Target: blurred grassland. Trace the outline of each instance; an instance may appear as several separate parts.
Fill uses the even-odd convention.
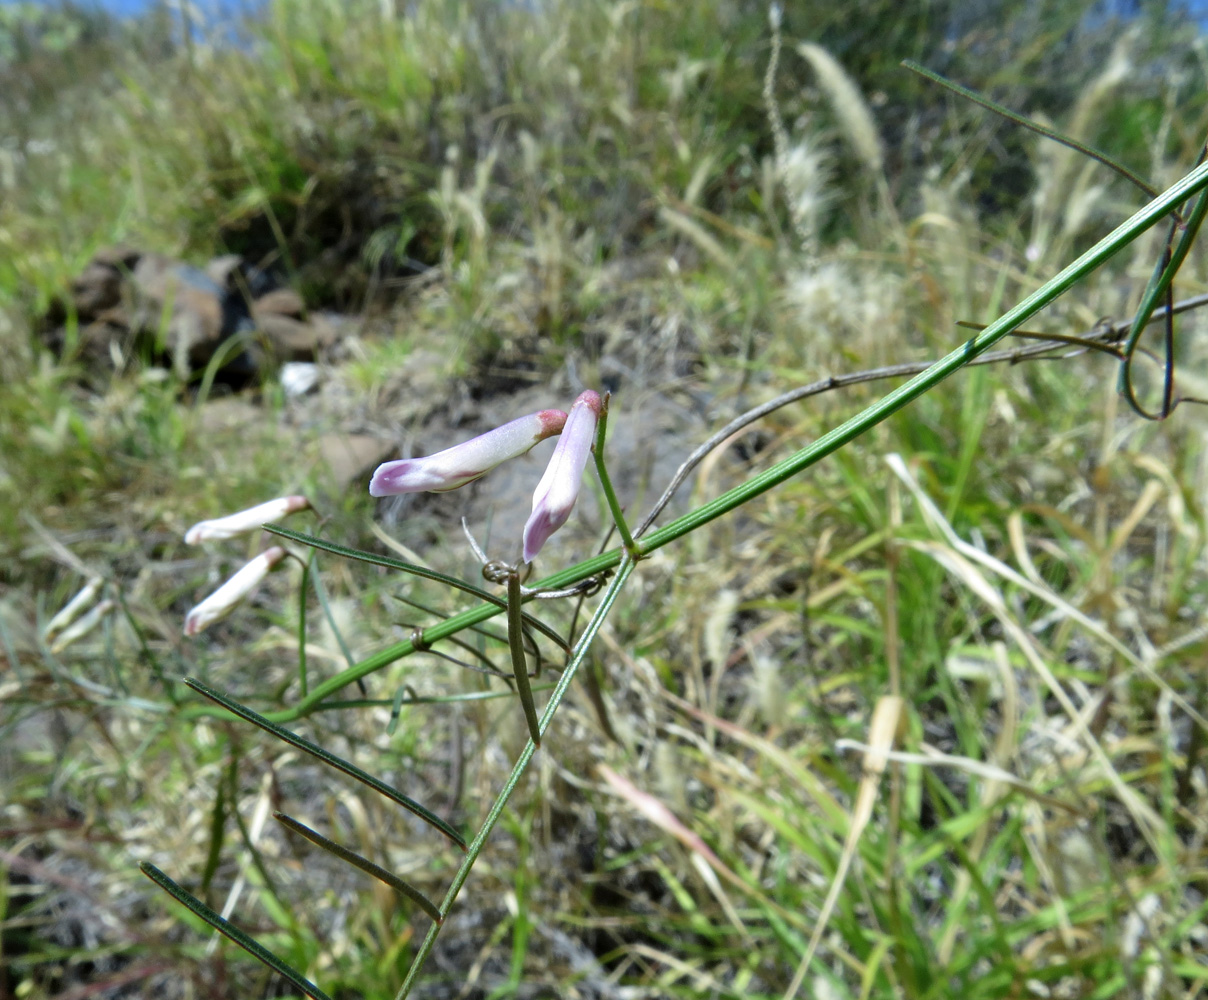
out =
[[[313,422],[392,427],[407,392],[472,399],[544,379],[627,377],[618,392],[663,394],[717,426],[742,409],[819,376],[937,355],[964,338],[956,320],[989,321],[1130,212],[1142,198],[1107,171],[952,99],[897,67],[909,56],[1103,149],[1161,188],[1193,164],[1207,126],[1204,40],[1176,14],[1148,5],[1126,26],[1072,3],[786,4],[776,79],[767,8],[747,3],[347,3],[277,0],[221,42],[190,33],[167,7],[130,26],[62,8],[0,7],[0,849],[0,996],[282,996],[282,989],[235,948],[217,947],[136,872],[147,858],[217,906],[237,895],[236,920],[336,997],[393,997],[425,918],[256,817],[285,807],[440,897],[456,860],[422,830],[246,727],[188,718],[159,677],[200,676],[263,707],[297,698],[297,571],[277,574],[254,604],[194,642],[179,636],[183,612],[250,552],[197,553],[179,540],[191,522],[291,491],[313,497],[336,540],[375,548],[372,501],[326,475],[273,380],[253,394],[264,416],[251,428],[213,432],[188,383],[142,363],[104,374],[40,346],[41,319],[98,248],[118,241],[198,261],[229,251],[274,268],[317,306],[365,318]],[[780,997],[805,953],[841,861],[861,787],[879,791],[803,987],[816,997],[1197,997],[1208,991],[1208,781],[1205,774],[1208,446],[1203,415],[1188,404],[1163,425],[1141,424],[1118,402],[1110,360],[1085,357],[968,371],[824,465],[643,563],[597,649],[593,697],[576,692],[449,920],[423,996]],[[298,728],[474,828],[523,740],[517,705],[508,699],[408,708],[388,735],[389,705],[319,713]],[[307,660],[319,677],[396,639],[421,615],[395,596],[450,610],[445,592],[321,558],[330,618],[311,595]],[[797,448],[876,395],[876,384],[788,406],[724,447],[685,489],[702,501]],[[1077,334],[1136,303],[1160,246],[1155,233],[1045,313],[1042,329]],[[52,654],[39,631],[90,573],[100,571],[122,608],[85,640]],[[371,676],[371,697],[476,693],[488,685],[436,658],[415,658]],[[933,759],[892,762],[877,787],[838,740],[873,742],[869,720],[886,695],[903,698],[895,748]],[[473,577],[459,537],[426,506],[395,530],[435,566]],[[1207,397],[1203,323],[1190,316],[1180,325],[1179,376],[1187,392]],[[664,802],[683,828],[651,824],[600,765]],[[1178,292],[1204,292],[1203,254],[1192,253]]]

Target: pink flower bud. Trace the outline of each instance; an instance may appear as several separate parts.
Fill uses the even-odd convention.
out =
[[[200,603],[189,611],[186,617],[184,632],[185,636],[193,636],[230,613],[237,606],[251,595],[277,563],[286,556],[286,551],[278,546],[274,546],[252,559],[215,591]]]
[[[378,497],[417,492],[443,492],[458,488],[480,477],[504,461],[524,455],[539,442],[562,431],[568,416],[561,410],[544,410],[517,419],[453,447],[423,458],[398,460],[381,464],[374,473],[369,486],[371,496]]]
[[[185,543],[194,545],[209,541],[224,540],[259,529],[262,525],[276,521],[290,514],[309,508],[310,504],[306,497],[296,495],[278,498],[244,510],[217,519],[202,521],[192,526],[184,536]]]
[[[549,464],[534,493],[532,512],[523,531],[523,557],[525,562],[531,562],[551,535],[566,522],[577,499],[583,472],[591,452],[601,407],[601,397],[594,391],[586,391],[575,400]]]

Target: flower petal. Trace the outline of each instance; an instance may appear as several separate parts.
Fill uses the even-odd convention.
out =
[[[194,545],[209,541],[224,540],[259,529],[262,525],[276,521],[290,514],[310,507],[310,501],[304,496],[295,495],[277,498],[247,509],[216,519],[199,522],[191,527],[184,537],[185,543]]]
[[[379,465],[371,480],[368,490],[372,496],[379,497],[417,492],[443,492],[458,488],[480,477],[504,461],[525,454],[541,440],[560,433],[568,416],[561,410],[544,410],[517,419],[453,447],[423,458],[397,460]]]
[[[230,613],[256,589],[276,564],[287,555],[281,546],[274,546],[252,559],[215,591],[187,613],[184,630],[185,636],[193,636]]]
[[[525,562],[531,562],[551,535],[567,521],[577,499],[584,469],[590,456],[602,401],[597,393],[589,390],[579,395],[572,407],[561,436],[545,472],[534,493],[532,512],[525,526],[523,536],[523,557]]]

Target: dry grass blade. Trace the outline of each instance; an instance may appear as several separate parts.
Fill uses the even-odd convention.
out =
[[[1090,713],[1077,707],[1051,670],[1032,636],[1012,615],[1002,594],[987,581],[966,556],[975,554],[990,559],[978,550],[965,544],[947,545],[931,542],[914,542],[911,547],[930,556],[962,582],[988,606],[1033,669],[1056,699],[1070,720],[1075,732],[1099,767],[1121,802],[1128,810],[1156,854],[1163,856],[1156,838],[1167,833],[1167,825],[1160,815],[1123,780],[1100,743],[1089,729],[1088,718]],[[903,481],[945,537],[960,543],[955,531],[923,491],[898,455],[889,455],[887,461],[891,468]],[[1018,583],[1031,591],[1037,588],[1013,571],[1009,571]],[[1129,652],[1130,659],[1137,663],[1137,657]],[[1113,637],[1113,646],[1121,646]]]
[[[998,792],[993,785],[1006,785],[1016,789],[1045,806],[1081,816],[1086,815],[1085,811],[1077,806],[1041,792],[1019,777],[999,767],[972,758],[946,754],[924,743],[921,753],[897,751],[880,751],[889,762],[935,767],[952,767],[985,779],[987,783],[986,787],[995,794],[983,794],[983,800],[987,804],[997,798]],[[864,742],[848,739],[836,740],[835,747],[839,750],[853,750],[870,755],[877,753],[876,748]]]
[[[734,268],[734,261],[732,257],[713,236],[689,217],[665,205],[659,209],[660,218],[668,225],[689,239],[704,253],[725,269],[729,270]]]
[[[921,488],[899,455],[893,454],[886,457],[887,464],[908,486],[929,522],[955,552],[970,563],[977,563],[989,569],[998,576],[1042,600],[1065,616],[1081,625],[1122,657],[1166,695],[1199,726],[1208,731],[1208,719],[1155,672],[1151,662],[1139,656],[1108,631],[1103,625],[1045,586],[1037,579],[1029,579],[989,554],[961,539],[931,499]],[[1018,551],[1026,551],[1021,543],[1013,543]],[[1026,568],[1031,562],[1020,559]],[[1028,577],[1036,572],[1031,566]]]
[[[698,874],[717,900],[730,921],[746,939],[750,939],[750,934],[717,879],[717,874],[745,894],[784,918],[793,918],[792,914],[762,893],[749,881],[744,879],[725,864],[700,836],[690,829],[658,798],[640,789],[630,780],[614,771],[606,765],[600,764],[597,768],[598,773],[619,796],[628,802],[644,817],[660,829],[672,836],[691,852],[691,861]]]
[[[792,1000],[800,988],[836,904],[857,849],[859,840],[871,817],[879,781],[889,760],[889,753],[900,725],[904,704],[900,696],[888,695],[878,699],[869,728],[869,742],[866,748],[864,771],[858,790],[849,828],[837,869],[808,945],[807,949],[782,1000]]]
[[[763,756],[786,776],[798,784],[814,801],[830,821],[842,821],[843,812],[840,804],[820,780],[785,751],[769,740],[752,733],[736,724],[704,711],[664,689],[658,689],[659,696],[679,710],[695,718]]]
[[[1090,731],[1088,724],[1089,711],[1077,707],[1051,670],[1033,638],[1011,615],[1002,594],[990,585],[978,570],[953,550],[937,543],[915,542],[912,547],[929,555],[960,580],[987,605],[1061,706],[1071,721],[1073,728],[1101,769],[1122,803],[1126,806],[1156,853],[1159,847],[1154,838],[1157,834],[1166,832],[1166,822],[1120,776],[1101,744]]]
[[[637,809],[639,813],[656,826],[672,836],[692,852],[701,856],[712,868],[734,884],[747,890],[749,886],[723,862],[699,836],[682,823],[669,808],[656,797],[640,789],[631,781],[605,765],[600,763],[597,768],[598,773],[615,792]]]
[[[228,893],[219,915],[224,919],[230,919],[248,882],[248,873],[253,864],[250,851],[257,848],[270,812],[271,799],[272,773],[266,773],[261,781],[251,822],[248,827],[248,843],[240,859],[238,875]],[[212,954],[217,947],[219,942],[217,931],[207,944],[207,954]],[[290,755],[283,755],[274,762],[275,767],[281,767]]]
[[[984,764],[964,758],[952,758],[951,762],[958,767],[967,762],[974,765],[973,773],[981,773],[986,779],[980,790],[980,803],[987,808],[998,800],[1005,786],[1016,787],[1045,804],[1058,808],[1071,809],[1067,804],[1039,793],[999,765],[1006,765],[1015,753],[1019,718],[1019,691],[1016,676],[1010,664],[1006,648],[1000,641],[992,645],[993,659],[1003,694],[1001,712],[1002,721],[989,764]],[[948,926],[937,949],[938,958],[946,966],[950,964],[957,936],[961,928],[966,899],[972,887],[973,879],[969,868],[963,865],[958,872],[949,914]],[[968,849],[969,858],[975,863],[980,860],[990,834],[990,826],[983,822],[978,828]],[[929,747],[923,748],[933,760],[947,755],[938,754]]]

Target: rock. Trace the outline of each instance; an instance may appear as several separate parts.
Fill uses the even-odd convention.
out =
[[[258,320],[264,315],[280,315],[300,319],[304,317],[306,310],[305,304],[299,294],[290,288],[282,288],[270,292],[256,299],[252,306],[252,317]]]
[[[172,368],[182,377],[208,366],[220,346],[234,334],[258,332],[222,358],[223,380],[239,386],[255,379],[266,369],[282,362],[309,362],[341,337],[339,325],[321,314],[307,315],[304,299],[291,288],[275,288],[272,275],[249,264],[234,253],[214,258],[202,269],[161,254],[146,254],[122,244],[100,250],[71,285],[71,301],[59,301],[45,318],[42,339],[52,349],[62,353],[69,342],[68,316],[73,310],[79,321],[78,355],[97,367],[121,367],[131,355],[170,356]]]
[[[380,463],[398,451],[395,442],[373,435],[330,432],[319,437],[319,457],[322,464],[327,467],[334,481],[341,486],[346,486],[365,476]]]
[[[243,264],[243,258],[237,254],[227,254],[212,259],[205,267],[205,273],[215,284],[228,291],[237,291],[238,284],[236,276]]]
[[[77,315],[82,321],[91,319],[104,310],[117,306],[121,300],[122,276],[118,269],[93,261],[72,283],[72,298]]]
[[[125,246],[120,245],[99,250],[84,270],[72,283],[72,299],[78,318],[82,321],[89,321],[99,317],[101,313],[119,307],[122,301],[122,286],[125,277],[140,258],[139,252]]]
[[[330,345],[334,339],[334,331],[329,327],[300,321],[284,315],[268,313],[256,317],[256,329],[263,333],[278,360],[302,361],[313,359],[320,350]]]
[[[238,254],[227,254],[212,259],[205,267],[206,275],[229,294],[239,296],[241,303],[247,303],[273,291],[276,284],[271,274],[250,264]]]
[[[225,397],[207,401],[198,414],[199,430],[202,435],[207,437],[254,425],[264,419],[264,410],[240,397]]]
[[[191,370],[205,366],[225,336],[235,332],[227,318],[227,292],[202,270],[157,254],[143,256],[137,263],[131,278],[137,307],[131,322],[136,332],[155,335],[167,349],[177,373],[183,377]],[[166,330],[162,329],[167,314]]]
[[[118,268],[124,271],[130,271],[135,265],[142,255],[143,252],[123,243],[100,249],[94,255],[92,262]]]
[[[287,399],[294,399],[301,398],[315,388],[319,381],[319,369],[316,364],[309,362],[288,362],[282,365],[279,376],[282,388]]]

